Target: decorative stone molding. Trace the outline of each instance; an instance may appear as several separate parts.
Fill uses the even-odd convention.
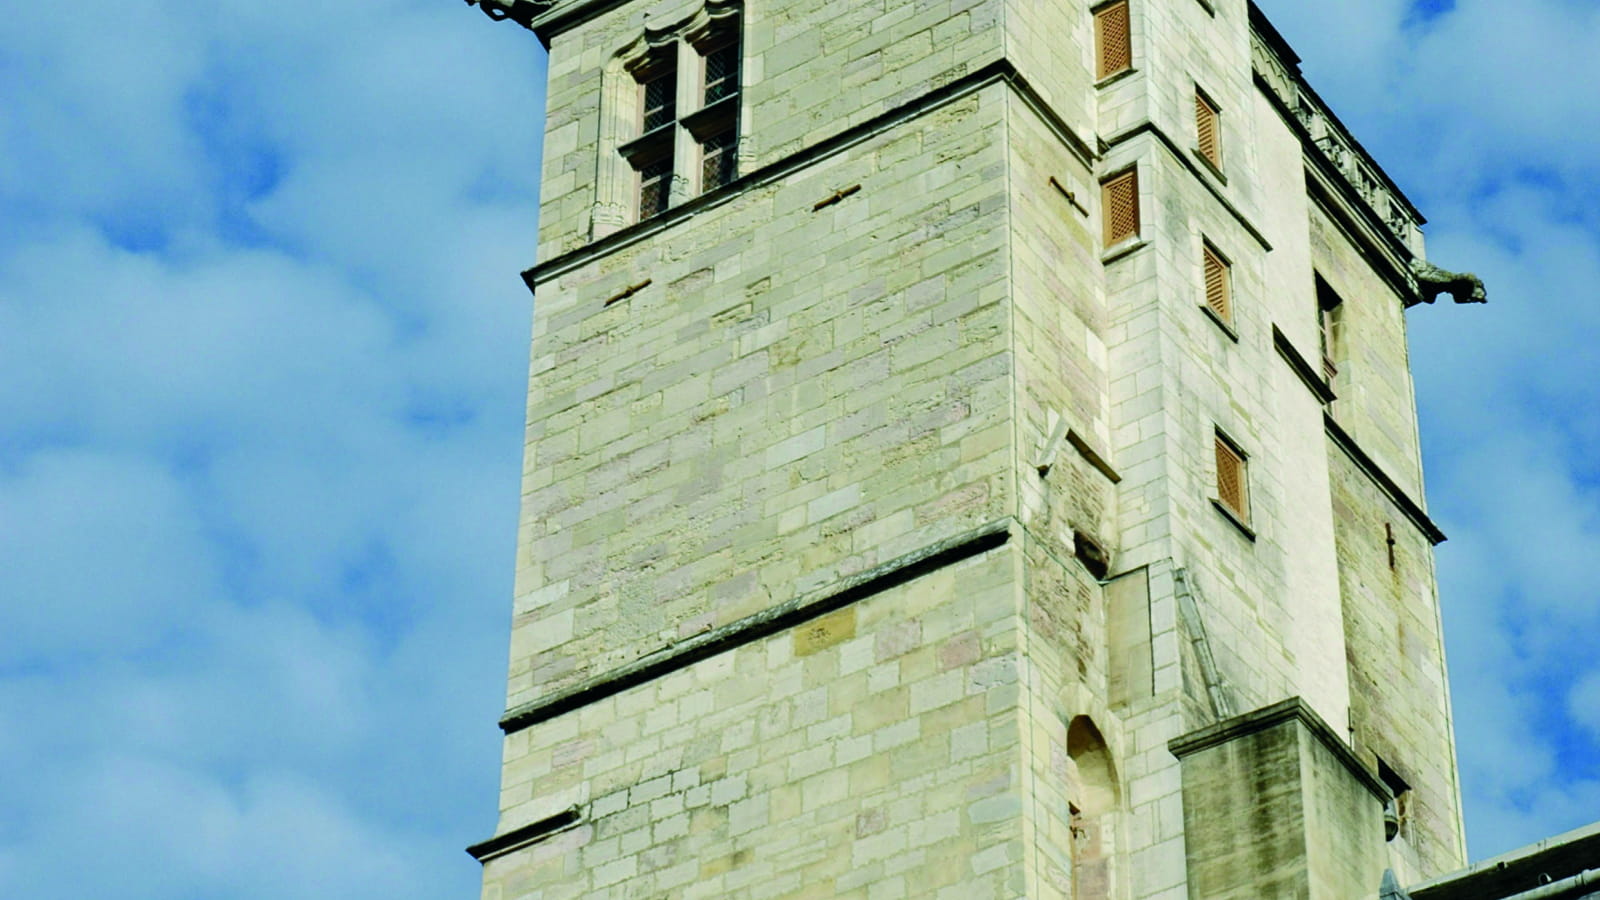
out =
[[[1308,143],[1343,180],[1353,196],[1359,199],[1397,241],[1414,255],[1421,256],[1423,247],[1421,227],[1426,221],[1377,163],[1343,125],[1305,80],[1299,69],[1299,59],[1252,3],[1252,66],[1257,79],[1298,123]]]

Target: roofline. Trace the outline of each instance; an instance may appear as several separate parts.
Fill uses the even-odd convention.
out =
[[[1252,27],[1282,64],[1287,73],[1294,79],[1296,87],[1310,100],[1332,128],[1373,171],[1392,195],[1403,204],[1405,210],[1418,226],[1426,223],[1426,218],[1398,185],[1309,83],[1300,69],[1301,59],[1263,12],[1254,0],[1249,0],[1249,14]]]

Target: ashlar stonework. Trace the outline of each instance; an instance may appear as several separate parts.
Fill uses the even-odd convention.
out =
[[[1302,79],[1292,50],[1246,0],[544,0],[467,0],[529,29],[550,51],[539,238],[527,273],[535,311],[499,824],[472,852],[484,863],[484,900],[571,898],[1367,898],[1462,866],[1464,845],[1434,568],[1406,343],[1405,309],[1444,293],[1481,300],[1481,285],[1427,263],[1418,212]]]

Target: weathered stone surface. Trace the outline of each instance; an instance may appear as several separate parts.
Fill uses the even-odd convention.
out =
[[[1278,39],[1243,0],[1144,0],[1130,4],[1134,70],[1092,84],[1093,16],[1085,4],[1014,0],[568,2],[529,20],[550,42],[548,108],[527,435],[499,836],[577,809],[580,823],[487,860],[484,897],[1002,897],[1119,898],[1371,896],[1390,867],[1407,883],[1459,865],[1463,848],[1439,627],[1403,317],[1412,291],[1394,260],[1420,250],[1420,235],[1385,180],[1365,193],[1351,179],[1376,165],[1316,115],[1284,105],[1303,88]],[[619,61],[737,10],[742,46],[738,181],[636,223],[626,160],[639,87]],[[1306,715],[1178,760],[1168,741],[1291,696]],[[1101,179],[1138,170],[1140,236],[1103,248]],[[1382,761],[1410,784],[1409,820],[1389,845],[1359,770]],[[1318,275],[1345,298],[1330,407],[1319,389]],[[1219,508],[1214,444],[1220,431],[1242,451],[1248,508],[1238,517]],[[1203,246],[1229,261],[1229,321],[1204,311]],[[1220,113],[1221,169],[1195,154],[1196,90]],[[856,591],[888,562],[933,559],[903,579]],[[966,555],[937,554],[976,529],[1002,536]],[[1263,808],[1289,823],[1260,828]]]

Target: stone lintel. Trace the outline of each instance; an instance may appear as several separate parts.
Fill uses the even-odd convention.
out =
[[[1357,780],[1381,802],[1386,802],[1393,796],[1375,773],[1363,765],[1352,749],[1336,735],[1330,726],[1300,697],[1293,697],[1278,703],[1235,717],[1172,739],[1168,744],[1168,750],[1181,760],[1200,751],[1216,747],[1297,720],[1331,752]]]

